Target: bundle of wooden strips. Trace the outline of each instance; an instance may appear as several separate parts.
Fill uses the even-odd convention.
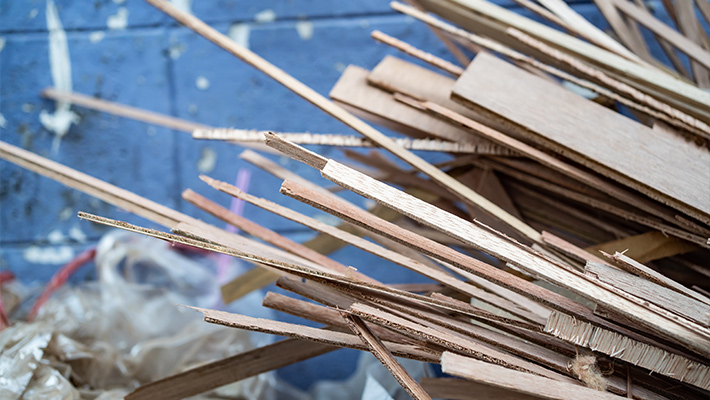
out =
[[[420,0],[391,6],[429,25],[463,64],[459,66],[377,31],[372,37],[439,68],[439,72],[398,58],[386,57],[372,71],[348,66],[327,98],[165,0],[147,0],[173,18],[258,69],[363,136],[216,129],[78,95],[46,90],[49,97],[191,132],[195,139],[227,141],[285,155],[314,168],[337,187],[323,188],[247,149],[242,158],[284,180],[279,192],[343,220],[336,227],[204,175],[202,179],[213,188],[319,232],[315,239],[300,244],[230,211],[189,189],[182,194],[186,201],[241,230],[245,235],[231,233],[0,141],[0,157],[47,176],[165,226],[168,233],[80,212],[83,219],[244,259],[256,267],[222,288],[227,303],[271,282],[310,301],[268,292],[263,305],[325,325],[318,328],[199,308],[207,322],[289,338],[137,388],[127,399],[179,399],[345,347],[372,352],[413,398],[574,398],[703,399],[710,394],[710,264],[710,150],[710,41],[700,19],[710,17],[707,1],[662,1],[678,29],[662,24],[643,5],[624,0],[595,0],[614,31],[613,36],[594,27],[561,0],[518,1],[563,30],[543,25],[483,0]],[[345,265],[327,256],[348,244],[431,279],[427,285],[386,285],[358,271],[357,259]],[[461,379],[428,378],[417,383],[394,356],[441,364],[444,372]],[[344,154],[362,168],[328,159],[301,146],[311,144],[345,147]],[[651,31],[667,53],[673,69],[652,58],[639,26]],[[367,211],[336,195],[345,188],[378,204]],[[449,152],[448,161],[434,165],[412,151]],[[360,117],[411,137],[403,139],[386,136]],[[410,166],[406,168],[381,155],[386,151]]]

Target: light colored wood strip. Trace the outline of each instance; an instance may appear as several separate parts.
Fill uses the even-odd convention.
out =
[[[470,59],[457,45],[446,33],[434,27],[430,27],[430,29],[435,36],[440,40],[455,58],[456,58],[460,65],[465,66],[470,62]],[[421,5],[420,5],[418,0],[404,0],[409,4],[414,7],[418,9],[422,9]]]
[[[694,42],[666,25],[657,19],[646,10],[626,1],[612,0],[617,8],[622,12],[669,42],[680,50],[687,54],[689,58],[696,61],[707,69],[710,69],[710,54]]]
[[[397,241],[441,261],[449,263],[455,272],[465,271],[501,285],[512,290],[521,295],[530,297],[551,307],[561,307],[567,310],[573,310],[577,313],[584,312],[585,308],[565,297],[556,294],[467,255],[458,252],[447,246],[438,243],[395,225],[349,207],[346,207],[293,182],[287,181],[282,184],[281,192],[298,200],[319,208],[350,222]]]
[[[4,142],[0,142],[0,157],[17,165],[42,175],[111,204],[166,227],[171,227],[182,221],[198,222],[200,221],[128,191],[81,172]]]
[[[475,204],[509,225],[535,242],[539,239],[539,233],[501,208],[478,194],[437,168],[397,144],[388,137],[294,78],[248,49],[237,44],[229,38],[207,25],[196,17],[180,10],[165,0],[147,0],[152,4],[184,25],[198,33],[264,73],[335,118],[366,137],[439,183],[445,188],[460,197],[462,201]]]
[[[398,144],[409,150],[422,151],[448,152],[459,154],[511,155],[515,154],[488,143],[475,144],[471,143],[461,143],[432,139],[391,138]],[[374,147],[371,141],[360,137],[332,134],[288,133],[274,133],[285,140],[302,145],[319,145],[343,147],[361,147],[370,148]],[[193,138],[207,140],[220,140],[233,142],[238,144],[245,143],[260,143],[264,141],[264,135],[265,131],[217,128],[219,129],[201,129],[193,131]]]
[[[388,35],[378,30],[376,30],[371,33],[372,38],[378,41],[395,48],[411,56],[426,62],[433,66],[438,68],[452,75],[457,76],[461,75],[464,70],[460,67],[415,47],[408,43]]]
[[[694,5],[692,0],[688,1],[679,1],[675,3],[675,11],[678,21],[676,25],[679,30],[689,39],[707,51],[710,50],[710,39],[705,33],[696,14]],[[691,66],[695,80],[699,87],[706,89],[710,88],[710,70],[699,65],[697,62],[691,61]]]
[[[601,281],[616,287],[638,297],[674,312],[679,315],[689,318],[701,324],[706,326],[710,325],[710,306],[672,290],[656,284],[645,279],[603,264],[588,262],[585,268],[585,273],[595,277]]]
[[[458,239],[495,257],[533,274],[543,277],[550,282],[619,312],[638,323],[678,342],[697,352],[710,355],[710,330],[672,317],[659,310],[649,313],[649,307],[644,307],[633,298],[616,293],[556,264],[528,247],[510,241],[505,238],[493,234],[476,224],[466,221],[346,167],[330,159],[321,172],[324,177],[363,196],[394,209],[411,218]]]
[[[634,25],[630,25],[626,19],[619,12],[614,6],[611,0],[593,0],[604,17],[622,42],[630,49],[642,59],[648,62],[652,62],[653,58],[644,39],[641,34],[639,29]]]
[[[473,107],[483,108],[510,121],[519,127],[519,133],[534,141],[619,182],[673,207],[706,223],[710,222],[710,187],[704,183],[710,180],[710,170],[704,167],[710,164],[710,152],[677,136],[653,130],[608,109],[549,83],[502,60],[486,54],[480,54],[469,66],[454,88],[452,96]],[[526,91],[538,93],[536,99],[510,96],[511,87],[517,90],[524,86]],[[665,170],[663,175],[650,171]],[[606,142],[608,146],[597,146],[601,142]],[[546,101],[539,101],[543,92]],[[666,152],[673,148],[673,155]],[[667,178],[672,173],[676,178]]]
[[[126,400],[152,400],[158,398],[162,400],[178,400],[200,394],[228,384],[280,368],[336,350],[338,347],[296,339],[287,339],[272,344],[241,353],[231,357],[209,363],[166,378],[143,385],[134,390],[125,397]]]
[[[582,398],[592,400],[617,400],[621,397],[608,393],[565,382],[560,382],[531,374],[506,368],[449,352],[444,352],[441,361],[442,368],[445,373],[508,390],[540,398],[553,400],[566,400],[572,398]]]
[[[119,116],[189,133],[198,129],[210,129],[210,126],[193,122],[162,114],[130,106],[107,101],[77,93],[71,92],[62,92],[52,88],[47,88],[42,91],[42,96],[48,98],[59,101],[66,101],[79,106],[100,111]],[[272,150],[260,143],[244,144],[244,147],[249,147],[262,151],[273,152]]]
[[[548,320],[545,331],[555,336],[576,344],[631,363],[660,374],[706,389],[710,388],[710,368],[706,365],[690,360],[682,356],[665,351],[582,321],[577,320],[573,317],[557,312],[553,312]]]
[[[573,31],[578,33],[584,38],[597,45],[633,61],[639,61],[639,57],[628,50],[619,43],[579,14],[562,0],[538,0],[541,4],[554,13],[560,18],[565,21],[567,25],[573,27]]]
[[[612,259],[623,269],[629,272],[642,277],[657,284],[675,291],[686,295],[704,303],[710,305],[710,299],[689,289],[660,273],[648,267],[626,255],[622,252],[615,252],[613,255],[602,253],[608,258]]]
[[[381,341],[373,333],[359,316],[348,314],[343,312],[343,317],[350,327],[353,332],[368,346],[372,354],[387,368],[397,381],[414,400],[430,400],[431,398],[393,356]]]

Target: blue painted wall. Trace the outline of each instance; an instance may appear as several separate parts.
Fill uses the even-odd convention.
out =
[[[142,1],[96,0],[89,2],[56,0],[57,13],[66,33],[74,91],[214,126],[298,132],[349,133],[347,128],[209,42],[182,27]],[[180,199],[180,192],[189,187],[228,207],[230,199],[212,190],[198,179],[198,165],[206,155],[215,154],[216,161],[206,174],[233,183],[238,169],[251,167],[237,158],[242,149],[228,144],[194,141],[186,134],[73,106],[80,119],[62,139],[56,152],[52,150],[55,135],[43,127],[39,119],[41,111],[54,112],[54,103],[39,97],[40,90],[53,84],[50,66],[45,0],[0,0],[0,123],[0,139],[39,154],[186,213],[216,222]],[[370,69],[387,54],[397,53],[371,40],[368,34],[376,28],[442,57],[452,59],[437,39],[420,23],[391,11],[388,0],[332,1],[250,1],[192,1],[192,12],[225,34],[237,26],[249,31],[249,48],[326,96],[346,65],[353,64]],[[88,196],[0,160],[0,269],[11,269],[25,282],[46,281],[64,261],[95,243],[105,230],[101,227],[76,219],[77,210],[149,225],[145,221]],[[399,282],[418,279],[415,275],[346,249],[334,256],[343,262],[362,261],[358,268],[388,282]],[[254,168],[250,192],[260,197],[268,197],[312,216],[317,211],[278,194],[280,181]],[[247,205],[244,215],[270,228],[303,239],[309,236],[301,227]],[[310,378],[296,378],[296,373],[332,377],[346,377],[355,364],[345,364],[344,369],[287,369],[281,372],[295,382],[310,382]],[[574,8],[597,24],[605,24],[592,4],[575,1]],[[314,180],[321,179],[314,170],[284,158],[273,159]],[[313,28],[312,37],[300,37],[296,25],[311,23]],[[328,357],[355,359],[357,353],[341,351]],[[341,156],[330,148],[318,148],[319,153],[336,158]],[[124,16],[125,28],[107,28]],[[509,0],[501,0],[501,5],[512,6]],[[352,201],[363,201],[355,196],[348,195]]]

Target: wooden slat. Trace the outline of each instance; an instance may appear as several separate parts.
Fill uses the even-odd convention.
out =
[[[710,69],[710,53],[704,50],[703,48],[657,19],[647,11],[627,1],[621,0],[613,0],[616,7],[628,16],[660,36],[679,49],[688,55],[688,57],[705,67],[707,74],[707,69]]]
[[[609,258],[614,260],[621,268],[629,272],[642,277],[657,284],[688,296],[702,302],[710,305],[710,299],[678,283],[635,260],[621,252],[617,252],[612,255],[601,253]]]
[[[518,125],[521,133],[527,134],[529,138],[603,174],[684,212],[706,223],[710,222],[710,176],[710,152],[687,142],[682,138],[652,130],[623,116],[556,86],[492,56],[480,54],[456,83],[452,96],[474,107],[484,108]],[[535,97],[514,95],[519,90],[536,93]],[[604,147],[598,143],[608,143]]]
[[[585,273],[589,274],[604,282],[616,287],[624,291],[688,318],[706,326],[710,325],[710,306],[704,303],[695,300],[683,294],[648,281],[645,279],[628,273],[606,265],[591,262],[586,264]]]
[[[604,392],[565,382],[560,382],[523,372],[516,371],[449,352],[444,352],[441,361],[443,372],[478,382],[532,396],[545,399],[566,400],[573,398],[596,400],[620,400],[619,396]]]
[[[249,317],[244,315],[194,307],[188,307],[202,313],[206,322],[237,328],[306,340],[324,344],[367,351],[369,348],[358,338],[354,335],[341,332],[329,331],[306,326],[265,319]],[[434,361],[437,353],[410,345],[389,342],[385,342],[385,346],[393,353],[398,356],[428,362]]]
[[[393,356],[380,339],[375,336],[362,319],[357,316],[351,314],[343,313],[343,317],[348,323],[351,329],[369,348],[372,354],[387,368],[397,381],[414,400],[431,400],[431,398]]]

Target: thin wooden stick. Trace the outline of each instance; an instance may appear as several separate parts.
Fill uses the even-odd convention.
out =
[[[391,138],[397,143],[406,149],[418,151],[426,151],[447,152],[459,154],[468,154],[514,156],[513,152],[504,150],[497,146],[486,143],[457,143],[435,139],[423,139]],[[285,140],[304,145],[320,145],[342,147],[363,147],[368,148],[375,147],[371,141],[361,137],[332,134],[288,133],[274,133]],[[247,143],[264,143],[264,135],[267,131],[217,128],[216,129],[200,129],[193,131],[192,135],[194,139],[231,141],[238,144]]]
[[[345,312],[341,312],[344,320],[347,322],[350,328],[369,348],[371,352],[390,372],[398,382],[413,399],[418,400],[431,400],[431,398],[393,356],[387,348],[373,333],[364,322],[362,319],[355,315],[349,314]]]
[[[698,45],[678,32],[669,27],[657,19],[646,10],[624,0],[613,0],[615,6],[628,16],[660,36],[685,53],[690,58],[705,67],[707,74],[707,69],[710,69],[710,54]]]
[[[237,328],[312,341],[319,343],[367,351],[369,348],[358,338],[354,335],[341,332],[331,331],[301,325],[250,317],[243,315],[195,307],[187,307],[202,313],[206,322]],[[398,356],[426,362],[431,362],[436,359],[436,352],[411,345],[389,342],[384,345],[393,353]]]
[[[539,233],[504,210],[424,160],[398,145],[388,137],[294,78],[248,49],[237,44],[228,37],[212,28],[194,16],[180,10],[166,0],[146,0],[150,3],[175,19],[187,27],[223,48],[235,56],[264,73],[321,109],[328,114],[355,130],[404,161],[421,171],[466,202],[474,204],[512,227],[533,241],[538,241]]]
[[[433,66],[443,70],[448,73],[454,76],[460,76],[463,72],[462,68],[442,59],[415,47],[408,43],[388,35],[378,30],[376,30],[371,33],[371,37],[376,40],[399,50],[411,56],[426,62]]]

